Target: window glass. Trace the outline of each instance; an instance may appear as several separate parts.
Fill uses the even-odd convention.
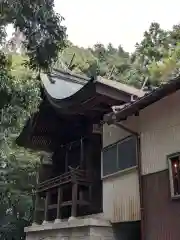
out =
[[[119,170],[122,170],[136,166],[136,158],[137,154],[136,145],[136,139],[135,137],[131,137],[119,143],[118,144],[118,166]]]
[[[171,178],[172,184],[172,188],[173,186],[172,193],[175,196],[180,195],[180,158],[179,156],[175,156],[175,157],[170,158],[170,168],[171,174],[172,180]]]
[[[103,150],[103,176],[110,174],[111,174],[118,171],[117,164],[117,145],[112,145],[114,146],[111,146]]]
[[[137,158],[136,137],[133,136],[123,140],[115,144],[104,149],[103,148],[102,155],[102,161],[103,167],[102,165],[103,171],[103,176],[104,176],[120,171],[136,166]]]

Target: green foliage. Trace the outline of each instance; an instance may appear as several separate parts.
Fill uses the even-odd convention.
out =
[[[1,132],[7,131],[10,129],[22,127],[21,126],[23,122],[36,108],[40,99],[39,92],[39,84],[35,76],[32,71],[31,71],[26,68],[23,69],[19,62],[19,67],[18,65],[12,64],[12,60],[19,58],[20,62],[20,56],[13,56],[9,55],[8,57],[4,55],[4,68],[0,70],[0,80],[1,84],[0,86],[1,106],[0,110],[1,118]]]
[[[23,228],[31,222],[32,218],[32,207],[34,192],[36,181],[36,174],[39,162],[37,155],[24,149],[20,149],[13,145],[14,138],[19,132],[24,123],[25,119],[36,110],[40,100],[39,82],[33,69],[40,70],[38,69],[50,70],[55,61],[55,68],[63,68],[67,65],[72,70],[78,73],[86,75],[90,77],[99,75],[114,80],[141,88],[145,81],[149,87],[156,87],[173,76],[179,74],[180,56],[180,26],[178,25],[173,27],[172,31],[164,31],[157,22],[151,24],[149,30],[145,32],[142,41],[136,45],[135,50],[131,55],[124,51],[122,47],[115,48],[111,43],[106,47],[99,43],[88,49],[78,47],[69,42],[65,42],[65,29],[61,25],[62,18],[54,13],[53,8],[53,1],[41,1],[30,0],[27,4],[27,1],[20,1],[22,5],[17,7],[18,0],[15,0],[10,7],[10,1],[1,1],[0,6],[0,20],[1,24],[0,29],[1,34],[0,39],[0,44],[4,46],[4,52],[0,51],[0,150],[0,197],[1,201],[0,210],[0,240],[11,240],[15,239],[19,240],[24,238]],[[25,38],[24,43],[26,48],[22,55],[8,49],[4,43],[6,34],[4,27],[7,23],[13,23],[23,33]],[[63,52],[59,51],[66,45],[67,45]],[[28,61],[30,63],[25,67],[24,63]]]
[[[100,75],[100,76],[109,77],[113,79],[117,80],[121,79],[123,73],[124,73],[129,69],[130,65],[129,54],[124,51],[121,46],[117,49],[112,46],[110,43],[107,48],[101,44],[97,44],[92,48],[86,49],[75,46],[71,43],[67,43],[68,47],[59,55],[59,60],[54,67],[59,68],[64,68],[63,63],[68,67],[74,55],[75,55],[71,68],[77,73],[82,73],[90,77]]]
[[[0,147],[0,234],[0,240],[18,240],[24,238],[24,227],[30,223],[32,219],[32,206],[38,161],[38,156],[25,150],[19,149],[13,145],[14,140],[13,136],[18,134],[28,116],[32,114],[36,110],[40,100],[39,82],[36,73],[41,70],[50,71],[52,66],[56,62],[59,53],[65,46],[66,34],[66,30],[62,23],[63,18],[54,12],[54,1],[50,0],[39,0],[41,1],[31,0],[27,1],[21,0],[2,0],[0,3]],[[6,33],[5,28],[8,24],[13,24],[16,30],[13,40],[10,44],[5,41]],[[13,52],[16,48],[14,47],[18,38],[18,32],[22,34],[23,38],[23,48],[24,56]],[[9,45],[14,46],[9,48]]]
[[[174,73],[179,74],[179,56],[180,26],[178,25],[173,27],[172,31],[166,31],[160,27],[159,23],[152,23],[149,28],[144,34],[142,41],[135,46],[135,51],[130,55],[124,51],[121,45],[116,49],[110,42],[106,48],[102,43],[95,44],[93,48],[86,49],[75,46],[71,43],[66,44],[69,45],[59,57],[68,66],[74,54],[75,54],[72,67],[75,72],[84,74],[90,76],[95,76],[99,75],[111,79],[135,86],[136,87],[141,88],[145,82],[147,86],[153,88],[159,86],[162,82],[166,82]],[[55,66],[60,69],[64,66],[60,63],[60,64]]]
[[[24,238],[24,227],[30,224],[32,220],[34,190],[36,182],[36,176],[37,168],[39,163],[36,155],[24,150],[16,148],[10,145],[11,141],[8,141],[8,143],[2,139],[1,142],[1,149],[6,151],[1,151],[0,162],[0,197],[1,201],[0,212],[0,240],[8,239],[10,240],[15,239],[19,240]]]
[[[39,159],[37,155],[24,149],[21,149],[14,145],[14,140],[17,135],[13,135],[9,133],[7,136],[1,133],[0,146],[1,146],[0,157],[0,203],[1,201],[0,210],[0,240],[15,240],[24,239],[24,227],[30,224],[32,219],[34,192],[36,184],[36,179],[37,169],[39,165]]]
[[[22,0],[13,0],[15,1],[7,0],[2,0],[0,3],[0,33],[2,32],[1,38],[5,35],[4,27],[8,24],[13,24],[16,30],[18,30],[23,34],[24,38],[24,44],[28,58],[28,65],[33,69],[39,70],[41,69],[45,70],[49,70],[52,65],[57,59],[59,51],[65,46],[66,31],[65,27],[61,24],[63,19],[60,15],[54,12],[54,1],[50,0],[41,0],[37,1],[33,0],[26,1]]]
[[[32,202],[33,190],[35,186],[36,176],[36,171],[38,163],[38,159],[36,155],[25,150],[19,149],[13,144],[14,140],[14,136],[17,136],[26,119],[30,115],[36,110],[40,100],[39,88],[39,84],[34,73],[30,70],[22,65],[25,59],[23,56],[16,54],[1,54],[0,83],[1,81],[0,90],[0,117],[0,177],[0,197],[1,201],[0,212],[0,240],[8,239],[10,240],[15,239],[19,240],[24,236],[23,227],[30,223],[32,216]]]
[[[178,42],[177,45],[176,44],[175,48],[169,49],[168,57],[164,58],[163,59],[161,62],[155,62],[155,61],[150,65],[149,66],[149,71],[152,79],[158,79],[159,82],[163,82],[166,79],[170,78],[174,75],[178,75],[179,74],[180,62],[180,46]]]
[[[153,87],[157,87],[163,82],[167,82],[172,76],[176,76],[179,72],[179,53],[180,31],[180,25],[175,25],[171,31],[166,31],[162,29],[158,23],[151,23],[149,30],[144,33],[144,37],[142,41],[137,45],[135,50],[131,57],[131,70],[132,74],[127,78],[127,82],[137,86],[138,86],[139,82],[141,87],[146,79],[148,84]]]

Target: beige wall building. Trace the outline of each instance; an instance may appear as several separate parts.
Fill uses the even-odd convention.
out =
[[[139,184],[136,158],[133,165],[131,166],[126,165],[122,168],[120,167],[108,174],[104,174],[102,169],[103,190],[103,210],[105,217],[109,219],[113,222],[127,222],[136,221],[140,220],[140,211],[139,188]],[[129,140],[133,137],[129,132],[114,125],[109,125],[105,124],[103,128],[103,140],[104,154],[108,149],[112,151],[118,145],[124,145],[124,142],[128,144]],[[138,127],[138,123],[134,117],[133,117],[122,123],[124,124],[133,130],[137,131]],[[124,155],[124,152],[120,152],[118,156],[122,162],[126,162],[126,155]],[[115,164],[112,162],[118,160],[112,157],[109,164]],[[102,155],[102,167],[103,169],[103,153]],[[136,150],[136,145],[134,149]]]
[[[148,240],[165,240],[178,240],[180,236],[179,219],[180,221],[180,205],[179,201],[180,197],[180,102],[179,104],[180,96],[180,81],[177,79],[163,86],[146,96],[141,98],[125,107],[113,116],[107,116],[105,119],[109,122],[114,123],[119,122],[123,125],[136,132],[140,139],[140,150],[139,163],[136,168],[140,170],[140,176],[135,168],[132,172],[127,171],[126,174],[116,175],[116,187],[114,187],[112,179],[103,181],[103,186],[106,185],[106,191],[102,193],[105,195],[103,201],[106,206],[106,198],[111,195],[105,194],[110,188],[112,198],[116,200],[116,195],[119,189],[119,198],[127,201],[118,201],[119,208],[124,210],[122,214],[110,217],[114,220],[118,218],[119,221],[133,221],[132,215],[128,213],[132,210],[137,213],[135,220],[141,219],[141,239]],[[109,125],[113,127],[104,127],[104,145],[113,143],[113,140],[118,141],[127,136],[125,131],[114,125]],[[133,207],[126,208],[130,195],[135,201]],[[113,207],[103,209],[108,216],[107,209],[112,212]],[[128,120],[124,121],[125,117]],[[112,190],[114,188],[114,194]],[[140,213],[140,207],[142,210]]]

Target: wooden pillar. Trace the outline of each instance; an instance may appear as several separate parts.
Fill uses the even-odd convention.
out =
[[[89,201],[91,205],[92,202],[92,182],[89,186]]]
[[[66,147],[65,161],[65,172],[68,172],[68,147]]]
[[[74,182],[72,186],[72,206],[71,213],[71,217],[77,217],[77,202],[78,198],[77,200],[78,194],[78,186],[77,182]]]
[[[83,138],[81,138],[81,142],[80,149],[81,153],[80,151],[80,168],[82,169],[83,168],[84,160],[84,143]]]
[[[57,215],[56,220],[60,220],[62,217],[61,211],[62,197],[62,187],[60,187],[58,188],[58,192],[57,207]]]
[[[38,192],[36,191],[34,196],[33,194],[33,209],[34,207],[33,211],[34,209],[33,216],[33,221],[35,224],[38,223],[38,213],[39,201],[40,197]],[[39,182],[40,174],[40,169],[38,169],[38,171],[36,175],[36,189]],[[41,162],[42,160],[42,155],[40,160]]]
[[[39,199],[39,195],[37,192],[35,196],[34,206],[33,221],[34,223],[38,223],[38,213]]]
[[[49,201],[50,193],[48,190],[46,193],[45,203],[44,216],[44,221],[47,222],[48,220],[48,209]]]
[[[87,147],[86,153],[87,151],[86,158],[86,170],[88,170],[88,174],[91,179],[92,177],[93,170],[92,161],[93,155],[92,140],[92,136],[89,136]]]

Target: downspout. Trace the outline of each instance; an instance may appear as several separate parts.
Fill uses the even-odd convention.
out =
[[[139,183],[140,201],[140,206],[141,224],[141,240],[145,240],[144,222],[145,218],[144,217],[144,210],[143,193],[143,185],[141,171],[142,173],[141,156],[141,146],[140,137],[139,133],[132,130],[125,126],[120,123],[115,122],[113,124],[122,129],[128,132],[136,137],[137,141],[137,161],[138,177]]]

